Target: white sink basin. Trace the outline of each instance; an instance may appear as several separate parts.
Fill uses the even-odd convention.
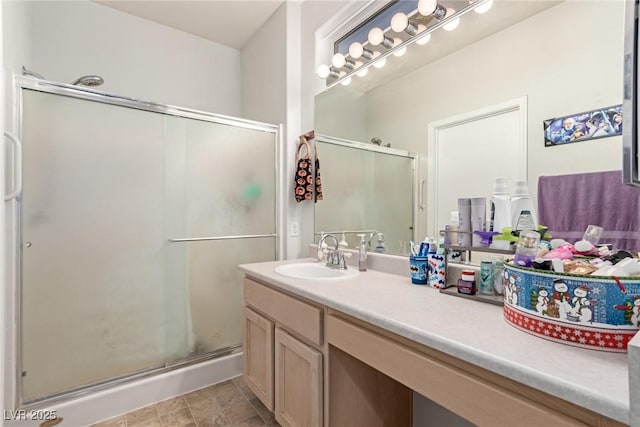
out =
[[[300,279],[325,280],[335,280],[351,278],[357,275],[358,271],[352,268],[345,270],[328,268],[323,263],[296,263],[292,264],[286,264],[275,268],[275,272],[281,275],[288,277]]]

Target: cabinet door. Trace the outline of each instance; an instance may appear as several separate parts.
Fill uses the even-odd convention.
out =
[[[282,427],[320,427],[322,423],[322,354],[294,338],[277,327],[275,334],[276,356],[275,372],[276,378],[275,390],[276,394],[275,418]]]
[[[243,363],[244,379],[247,385],[269,410],[274,411],[274,323],[245,307],[244,312],[243,355]]]

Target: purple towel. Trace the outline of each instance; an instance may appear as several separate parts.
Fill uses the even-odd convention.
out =
[[[621,171],[609,171],[555,176],[541,176],[538,181],[538,204],[539,222],[549,228],[549,233],[555,238],[562,238],[572,243],[581,239],[588,225],[593,224],[604,228],[600,243],[612,243],[615,248],[633,251],[640,251],[640,188],[629,186],[622,183]]]

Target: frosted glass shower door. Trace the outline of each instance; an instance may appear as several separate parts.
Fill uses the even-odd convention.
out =
[[[172,248],[184,258],[172,257],[172,275],[185,278],[188,295],[189,322],[187,334],[190,355],[198,355],[242,344],[242,274],[237,268],[238,264],[276,259],[275,153],[276,134],[255,129],[183,118],[172,118],[167,121],[168,157],[168,225]]]
[[[166,177],[165,115],[29,90],[23,90],[23,190],[21,206],[22,252],[21,287],[21,329],[22,399],[27,402],[62,393],[76,388],[164,365],[169,361],[186,356],[187,303],[185,283],[168,277],[167,261],[170,257],[166,226]]]

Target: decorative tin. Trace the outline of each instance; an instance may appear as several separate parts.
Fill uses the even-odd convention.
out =
[[[542,338],[575,346],[605,351],[626,352],[627,344],[638,331],[640,324],[640,277],[612,278],[563,274],[518,267],[505,263],[504,284],[504,319],[517,328]]]

